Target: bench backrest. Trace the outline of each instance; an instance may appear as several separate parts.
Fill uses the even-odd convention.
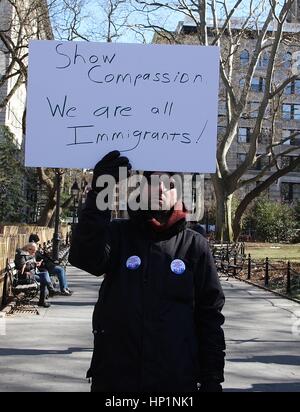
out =
[[[18,272],[17,268],[16,270],[15,262],[12,260],[7,260],[7,268],[6,268],[8,272],[10,272],[14,277],[17,276]]]
[[[16,267],[14,260],[7,260],[6,271],[11,277],[12,280],[15,280],[16,283],[18,280],[18,276],[24,272],[19,270]],[[24,266],[25,268],[25,265]]]

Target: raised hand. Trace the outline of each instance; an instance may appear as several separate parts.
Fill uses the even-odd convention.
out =
[[[111,152],[110,152],[103,157],[95,166],[93,174],[92,185],[92,189],[98,193],[101,189],[96,186],[96,183],[99,176],[104,175],[110,175],[114,177],[117,184],[119,180],[119,167],[127,167],[127,177],[132,167],[130,163],[128,158],[124,156],[120,156],[120,152],[116,150]]]

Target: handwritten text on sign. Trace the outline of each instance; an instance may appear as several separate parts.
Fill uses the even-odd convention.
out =
[[[73,168],[92,168],[103,155],[112,150],[119,150],[130,159],[134,169],[194,172],[214,172],[217,128],[218,75],[219,51],[218,47],[152,45],[43,41],[31,41],[29,48],[29,75],[27,113],[26,166],[35,166]]]

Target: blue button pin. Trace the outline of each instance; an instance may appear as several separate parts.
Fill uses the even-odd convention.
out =
[[[139,256],[132,256],[128,258],[126,262],[126,267],[129,269],[134,270],[138,268],[141,264],[141,260]]]
[[[180,259],[176,259],[172,261],[170,267],[171,267],[171,271],[176,274],[179,275],[183,274],[185,271],[185,263]]]

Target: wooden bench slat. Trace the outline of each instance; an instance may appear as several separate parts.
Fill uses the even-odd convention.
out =
[[[36,284],[30,284],[26,285],[27,284],[23,285],[19,285],[15,286],[15,290],[21,290],[36,289],[38,285]]]

